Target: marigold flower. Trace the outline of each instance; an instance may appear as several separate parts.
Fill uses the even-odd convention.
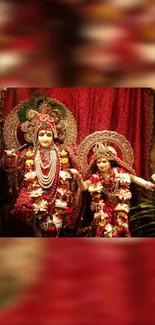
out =
[[[61,156],[67,156],[67,152],[64,150],[61,151]]]
[[[26,164],[29,168],[30,167],[33,165],[33,160],[29,160],[31,159],[27,160],[26,159]]]
[[[61,158],[60,160],[62,164],[67,164],[68,162],[68,158]]]
[[[28,157],[32,157],[33,155],[33,154],[30,150],[28,151],[27,151],[25,155]]]

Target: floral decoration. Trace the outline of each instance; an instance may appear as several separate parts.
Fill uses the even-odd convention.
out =
[[[25,154],[25,165],[26,173],[24,177],[24,187],[15,205],[16,211],[20,211],[20,208],[28,221],[33,218],[40,220],[40,226],[42,230],[49,231],[55,231],[61,228],[63,223],[66,225],[70,226],[74,225],[74,219],[72,216],[72,206],[70,184],[72,177],[68,171],[69,167],[69,159],[68,154],[64,149],[58,154],[59,164],[60,166],[55,189],[55,193],[51,194],[53,188],[49,191],[44,190],[39,183],[36,172],[35,167],[35,156],[34,151],[29,149]]]
[[[101,173],[93,174],[89,179],[89,185],[88,189],[92,197],[91,208],[93,212],[100,212],[101,217],[99,221],[95,219],[93,221],[89,233],[94,234],[98,237],[116,237],[128,232],[128,215],[130,208],[130,204],[131,194],[129,185],[131,181],[130,176],[124,169],[120,168],[114,168],[111,170],[110,181],[106,181]],[[117,192],[113,194],[113,184],[116,184],[116,181],[119,184]],[[102,193],[105,193],[110,197],[104,201],[104,197]],[[116,221],[113,225],[113,227],[111,223],[114,215]],[[116,198],[116,202],[112,198],[112,194]]]

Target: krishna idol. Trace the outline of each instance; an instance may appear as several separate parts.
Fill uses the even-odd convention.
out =
[[[53,117],[49,113],[49,105],[45,102],[40,105],[38,112],[30,108],[27,113],[29,121],[25,123],[27,129],[31,130],[32,140],[32,145],[22,151],[16,150],[6,150],[7,159],[14,165],[14,169],[22,172],[23,176],[23,180],[20,186],[17,199],[14,205],[13,211],[11,212],[14,217],[19,218],[23,222],[27,222],[33,224],[36,231],[36,236],[60,236],[62,227],[70,227],[74,226],[75,208],[74,186],[73,185],[74,181],[69,171],[69,167],[75,167],[73,154],[60,146],[57,145],[58,137],[56,125]]]

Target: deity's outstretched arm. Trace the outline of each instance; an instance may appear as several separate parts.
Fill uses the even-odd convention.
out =
[[[88,188],[88,183],[87,179],[85,182],[82,177],[82,176],[79,172],[79,171],[75,169],[71,169],[69,170],[71,174],[72,175],[73,175],[75,180],[77,183],[77,184],[81,191],[86,191]]]
[[[137,175],[130,174],[131,182],[132,182],[147,189],[154,191],[155,189],[155,184],[152,183],[152,182],[144,180],[145,179],[135,176]],[[76,181],[81,191],[86,191],[88,188],[88,180],[84,181],[81,174],[80,174],[78,170],[74,169],[70,169],[71,174],[75,177],[74,178]]]
[[[145,188],[149,190],[153,190],[151,191],[155,190],[155,186],[152,182],[144,180],[145,179],[136,176],[132,174],[130,174],[131,181],[136,184]]]
[[[1,164],[4,169],[9,170],[13,170],[24,171],[24,164],[26,156],[25,155],[28,149],[25,149],[21,151],[12,149],[10,150],[5,150],[4,154],[1,160]]]

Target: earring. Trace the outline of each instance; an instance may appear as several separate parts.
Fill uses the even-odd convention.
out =
[[[58,131],[54,130],[54,138],[57,139],[58,137],[57,132]]]

